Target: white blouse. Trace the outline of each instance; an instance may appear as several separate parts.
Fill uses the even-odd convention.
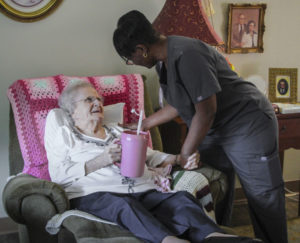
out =
[[[243,37],[242,38],[242,47],[245,48],[257,47],[258,36],[257,33],[255,33],[251,36],[250,34],[244,33]]]
[[[119,166],[114,165],[110,165],[95,171],[85,176],[85,163],[90,160],[100,155],[105,150],[94,142],[87,142],[81,139],[74,133],[65,113],[62,109],[53,109],[48,114],[46,121],[44,141],[46,151],[49,164],[49,173],[52,181],[57,183],[64,187],[69,199],[78,197],[101,191],[124,193],[128,193],[128,184],[121,183],[124,177],[120,174]],[[149,170],[146,165],[143,177],[134,179],[134,185],[132,188],[134,192],[140,192],[152,189],[158,189],[154,183],[153,172]],[[153,150],[148,147],[146,162],[148,166],[155,167],[164,161],[168,154]],[[122,129],[115,124],[110,124],[106,126],[115,134],[120,137]],[[107,138],[104,140],[93,138],[89,139],[96,140],[103,142],[108,141],[111,135],[107,132]],[[88,136],[81,134],[83,136],[89,138]]]

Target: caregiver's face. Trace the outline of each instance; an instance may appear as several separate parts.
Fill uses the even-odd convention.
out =
[[[129,58],[123,57],[127,65],[136,65],[143,66],[148,68],[152,68],[155,64],[156,66],[157,61],[148,49],[148,48],[143,45],[138,45],[142,47],[136,47],[135,51]]]
[[[94,88],[90,87],[81,87],[83,88],[79,88],[76,92],[76,95],[74,99],[74,110],[72,116],[74,120],[96,121],[100,121],[104,118],[103,109],[103,100],[101,96],[100,96]]]

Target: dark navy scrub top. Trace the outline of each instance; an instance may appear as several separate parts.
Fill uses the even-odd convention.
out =
[[[183,119],[189,127],[195,112],[194,104],[195,104],[215,94],[217,99],[217,110],[214,122],[207,136],[218,137],[224,137],[240,135],[247,132],[247,128],[254,114],[260,113],[273,118],[274,111],[268,99],[251,83],[245,81],[241,78],[232,70],[224,57],[215,49],[202,41],[185,37],[177,36],[168,36],[168,57],[167,70],[162,62],[158,63],[156,67],[160,78],[160,84],[166,101],[177,110],[182,119]]]

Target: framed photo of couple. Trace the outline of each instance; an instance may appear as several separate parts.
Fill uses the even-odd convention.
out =
[[[264,17],[266,8],[266,4],[229,4],[228,34],[227,47],[227,53],[259,53],[263,52],[263,35],[265,28],[264,21]]]
[[[269,68],[269,98],[271,102],[288,103],[296,103],[297,101],[297,68]]]

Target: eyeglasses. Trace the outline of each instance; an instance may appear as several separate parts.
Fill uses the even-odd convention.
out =
[[[73,102],[75,103],[83,101],[86,103],[92,104],[90,103],[92,103],[96,100],[101,103],[103,103],[103,99],[100,97],[90,96],[84,99],[81,99],[77,101]]]
[[[134,65],[134,62],[131,60],[125,57],[123,57],[121,58],[125,61],[126,65]]]

